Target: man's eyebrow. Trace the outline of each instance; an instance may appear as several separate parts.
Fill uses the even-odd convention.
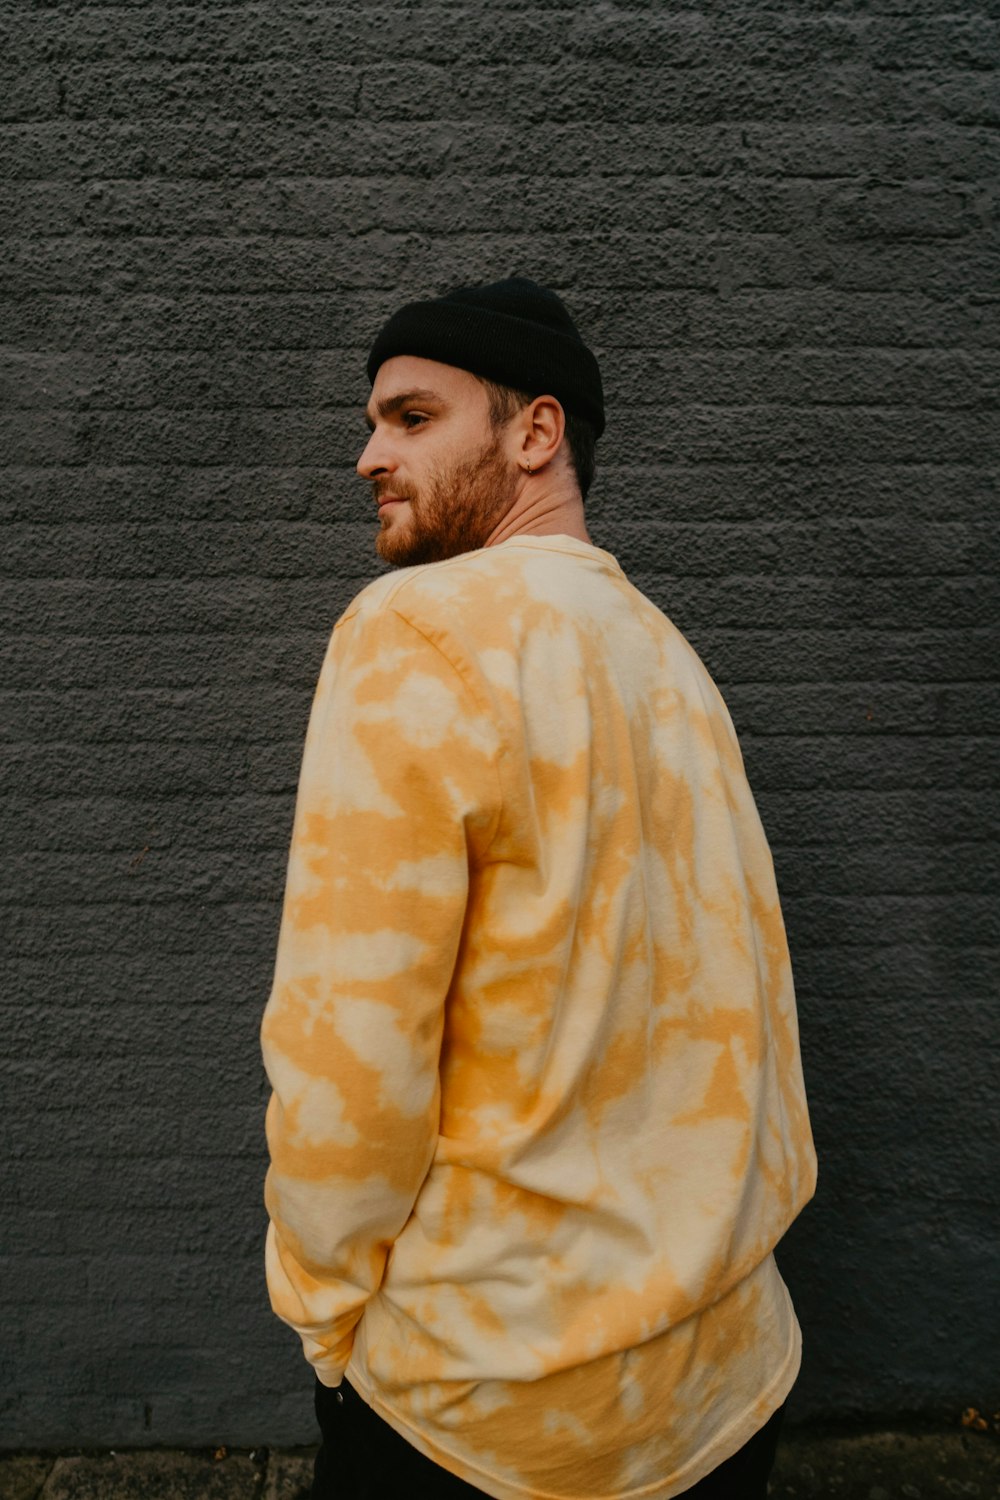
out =
[[[415,389],[381,399],[377,404],[377,413],[379,417],[386,418],[394,414],[404,406],[413,402],[426,402],[430,401],[440,404],[441,399],[439,395],[430,389]],[[365,421],[369,429],[373,431],[375,427],[375,423],[367,407],[365,413]]]

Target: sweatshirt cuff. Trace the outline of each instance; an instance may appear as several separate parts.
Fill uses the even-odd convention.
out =
[[[333,1350],[307,1337],[303,1337],[304,1352],[320,1383],[329,1388],[335,1388],[340,1385],[350,1358],[353,1342],[353,1328],[351,1333],[346,1339],[342,1339]]]

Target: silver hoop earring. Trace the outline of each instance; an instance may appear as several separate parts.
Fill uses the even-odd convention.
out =
[[[530,475],[532,471],[530,464],[526,464],[525,469],[526,473]]]

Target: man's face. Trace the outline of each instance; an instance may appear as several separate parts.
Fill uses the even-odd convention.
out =
[[[366,416],[372,435],[356,466],[359,474],[370,481],[374,497],[380,503],[376,552],[395,567],[436,561],[482,547],[513,504],[520,482],[520,471],[504,440],[506,431],[495,431],[490,423],[486,388],[470,374],[452,366],[412,356],[397,356],[384,362],[377,374]]]

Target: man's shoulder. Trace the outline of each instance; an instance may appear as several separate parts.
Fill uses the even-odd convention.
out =
[[[395,570],[378,576],[364,586],[349,603],[337,621],[338,628],[354,620],[362,622],[376,617],[385,611],[391,598],[406,584],[408,577],[424,570],[419,566]]]
[[[475,550],[439,561],[402,568],[378,576],[360,590],[339,620],[334,634],[347,627],[343,645],[366,652],[401,647],[434,649],[470,680],[497,676],[507,682],[512,656],[536,663],[564,651],[569,659],[604,661],[617,679],[632,682],[638,695],[665,681],[682,695],[700,701],[717,698],[720,693],[699,654],[662,608],[628,579],[613,556],[596,548],[565,547],[563,538],[552,538],[543,544],[499,545]]]
[[[482,548],[439,561],[403,567],[377,577],[361,589],[338,620],[338,626],[354,620],[358,625],[375,624],[379,617],[391,613],[418,622],[422,619],[454,623],[456,616],[489,607],[490,584],[499,574],[514,575],[518,569],[517,559],[509,549]]]
[[[656,638],[663,658],[694,656],[693,650],[660,607],[630,582],[611,553],[564,538],[546,536],[513,544],[484,547],[438,561],[401,568],[375,578],[357,594],[336,624],[372,635],[391,634],[403,620],[451,656],[473,657],[490,650],[518,651],[537,631],[547,638],[554,633],[577,633],[584,645],[601,639],[608,650],[629,653],[636,638]]]

